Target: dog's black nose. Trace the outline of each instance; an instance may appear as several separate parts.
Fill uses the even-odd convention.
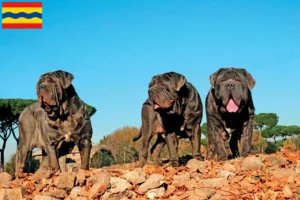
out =
[[[233,90],[234,89],[234,85],[232,84],[227,84],[227,89],[229,90]]]
[[[38,89],[40,90],[38,91],[41,91],[45,89],[45,86],[43,85],[39,85]]]

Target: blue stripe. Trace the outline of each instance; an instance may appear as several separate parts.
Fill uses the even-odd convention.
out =
[[[17,13],[7,12],[2,14],[2,19],[10,17],[11,18],[15,19],[23,17],[29,19],[37,17],[38,18],[42,19],[42,14],[38,12],[28,13],[23,12]]]

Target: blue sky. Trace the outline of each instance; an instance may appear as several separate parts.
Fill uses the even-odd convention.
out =
[[[75,77],[73,83],[80,97],[87,103],[97,107],[97,113],[91,118],[94,131],[93,142],[98,142],[102,137],[118,128],[129,125],[140,127],[141,121],[140,114],[142,104],[147,97],[147,86],[153,75],[170,71],[181,73],[198,89],[203,102],[210,87],[209,76],[219,68],[229,66],[245,68],[255,77],[257,83],[253,91],[253,96],[257,113],[264,112],[276,112],[280,118],[279,123],[285,125],[300,124],[300,109],[299,104],[300,94],[297,88],[300,84],[300,36],[300,2],[295,0],[286,1],[232,0],[201,1],[189,0],[125,0],[91,0],[87,2],[76,0],[71,1],[45,0],[43,4],[43,30],[0,30],[0,61],[1,87],[0,98],[25,98],[36,99],[35,86],[40,74],[60,69],[71,72]],[[6,154],[8,158],[15,150],[15,142],[11,139]],[[203,122],[207,120],[204,114]]]

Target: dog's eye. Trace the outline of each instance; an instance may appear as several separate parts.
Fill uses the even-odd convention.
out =
[[[161,87],[166,88],[167,88],[167,85],[165,84],[161,84]]]
[[[53,110],[56,111],[58,110],[58,107],[53,107]]]
[[[48,112],[51,110],[50,107],[46,106],[48,107],[45,107],[45,111]]]
[[[237,78],[234,80],[240,82],[242,81],[238,78]]]
[[[51,80],[48,80],[47,82],[52,84],[56,84],[56,82]]]

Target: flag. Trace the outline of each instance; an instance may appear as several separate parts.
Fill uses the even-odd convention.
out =
[[[41,29],[42,27],[42,2],[2,2],[2,28],[5,29]]]

